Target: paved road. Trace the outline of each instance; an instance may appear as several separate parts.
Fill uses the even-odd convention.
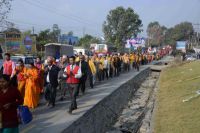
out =
[[[71,115],[68,114],[68,109],[70,101],[69,100],[61,101],[57,101],[56,104],[55,108],[49,108],[43,105],[39,106],[36,110],[33,111],[33,115],[34,119],[33,120],[30,124],[23,126],[20,127],[20,132],[25,133],[59,133],[83,115],[86,111],[90,109],[101,100],[107,96],[115,90],[122,84],[124,83],[138,73],[139,72],[133,71],[128,72],[130,73],[124,73],[120,75],[120,77],[113,78],[98,85],[93,89],[87,89],[85,95],[78,98],[78,109]],[[141,69],[145,69],[149,66],[142,66]]]

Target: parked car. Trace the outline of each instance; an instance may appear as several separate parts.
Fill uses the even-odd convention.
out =
[[[30,63],[34,63],[34,61],[35,61],[33,56],[25,56],[22,55],[18,56],[11,56],[11,60],[15,62],[16,64],[18,60],[21,59],[22,59],[25,65],[26,65]]]
[[[197,59],[195,55],[186,55],[186,57],[185,57],[187,61],[193,61]]]

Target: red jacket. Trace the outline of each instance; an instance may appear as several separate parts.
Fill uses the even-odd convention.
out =
[[[15,65],[14,67],[14,62],[10,60],[8,61],[4,61],[3,66],[3,74],[11,76],[13,72]]]
[[[20,93],[16,87],[9,87],[9,88],[6,93],[2,93],[4,92],[0,91],[0,110],[2,114],[2,120],[3,128],[13,128],[18,126],[18,119],[17,110],[17,106],[23,104],[23,99]],[[3,106],[9,103],[11,103],[11,105],[8,109],[4,109]]]
[[[79,68],[79,66],[75,66],[75,67],[72,72],[73,74],[72,76],[70,73],[71,69],[70,71],[70,65],[68,65],[67,68],[67,83],[70,84],[78,84],[79,83],[79,79],[77,78],[75,78],[75,76],[78,72]]]

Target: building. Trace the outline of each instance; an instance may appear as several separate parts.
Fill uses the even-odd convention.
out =
[[[64,34],[63,34],[59,36],[58,41],[59,43],[63,44],[76,45],[77,44],[79,40],[77,36],[70,35]]]
[[[26,35],[20,32],[18,29],[14,28],[10,28],[0,33],[0,45],[3,52],[3,53],[7,52],[13,54],[23,54],[28,53],[35,54],[36,50],[36,37],[31,35]]]

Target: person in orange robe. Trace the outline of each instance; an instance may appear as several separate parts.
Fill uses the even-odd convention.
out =
[[[25,68],[24,63],[22,59],[19,59],[17,63],[17,67],[15,68],[15,72],[14,73],[17,77],[18,85],[18,89],[20,92],[23,98],[24,98],[25,94],[25,88],[26,80],[24,76],[24,74],[26,71],[26,66]]]
[[[30,108],[35,108],[37,107],[39,102],[40,90],[38,82],[39,78],[39,73],[38,69],[34,66],[34,63],[30,63],[25,74],[26,80],[25,90],[24,105],[29,107]]]
[[[44,91],[44,66],[41,62],[41,58],[39,57],[37,57],[36,61],[35,66],[39,71],[39,83],[40,93],[43,93]]]

